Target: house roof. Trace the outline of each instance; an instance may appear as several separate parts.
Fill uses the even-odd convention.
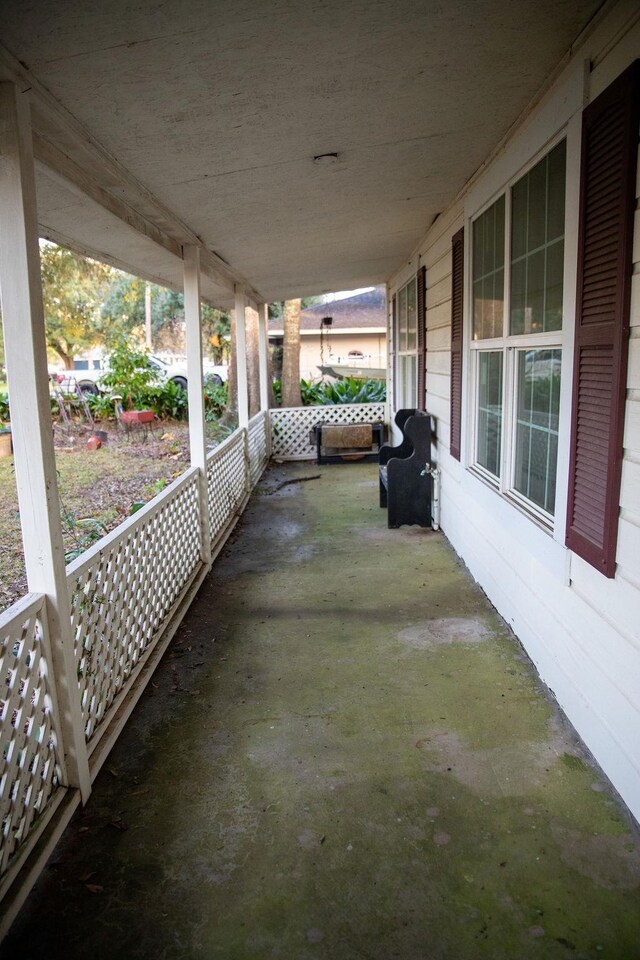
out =
[[[384,283],[404,264],[427,227],[460,190],[524,112],[601,7],[601,0],[487,0],[483,3],[400,0],[302,0],[297,4],[271,0],[242,0],[226,4],[196,0],[160,4],[155,0],[64,0],[4,0],[0,7],[0,79],[12,79],[30,100],[37,168],[39,221],[42,235],[169,285],[181,286],[183,244],[201,247],[204,297],[222,307],[233,304],[234,285],[242,284],[251,299],[269,301]],[[337,152],[336,163],[320,167],[313,157]]]
[[[316,304],[302,310],[300,314],[300,331],[320,332],[322,318],[332,316],[331,334],[342,331],[382,332],[386,331],[386,296],[384,287],[377,287],[370,291],[327,303]],[[282,319],[272,318],[269,322],[269,330],[271,334],[282,334],[283,328]]]

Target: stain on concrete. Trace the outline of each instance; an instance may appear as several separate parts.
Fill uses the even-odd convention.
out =
[[[476,643],[486,640],[491,636],[491,632],[480,619],[468,618],[460,618],[450,617],[424,621],[424,622],[401,630],[397,635],[399,640],[409,646],[419,649],[429,649],[441,644],[454,643]]]

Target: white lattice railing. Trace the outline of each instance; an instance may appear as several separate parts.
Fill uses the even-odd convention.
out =
[[[144,652],[148,649],[171,610],[198,571],[201,563],[198,488],[198,469],[192,468],[141,510],[70,565],[67,572],[79,688],[86,739],[92,738]]]
[[[269,457],[268,448],[268,437],[267,432],[270,428],[270,422],[266,411],[262,411],[253,417],[249,423],[248,432],[249,472],[252,489],[259,479],[268,462]]]
[[[376,423],[385,421],[385,403],[370,403],[368,404],[352,404],[273,409],[269,410],[271,426],[271,456],[286,460],[313,459],[316,455],[316,447],[310,442],[309,435],[315,424],[322,422],[329,424]]]
[[[0,615],[0,675],[2,686],[0,693],[0,732],[2,767],[0,782],[0,873],[4,874],[11,865],[13,857],[37,821],[41,819],[60,787],[62,768],[56,697],[52,679],[52,664],[44,612],[44,596],[30,594]]]
[[[207,458],[207,496],[211,539],[212,545],[217,542],[231,521],[240,511],[249,491],[246,434],[245,430],[238,430],[210,453]]]

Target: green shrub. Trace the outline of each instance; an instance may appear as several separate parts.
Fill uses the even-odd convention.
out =
[[[0,421],[6,422],[10,420],[10,414],[8,393],[2,392],[0,395]]]
[[[123,405],[125,409],[142,409],[139,405],[146,391],[158,383],[158,371],[151,364],[147,354],[132,347],[124,337],[119,337],[115,342],[113,347],[107,358],[107,371],[101,380],[101,387],[108,390],[114,395],[120,395],[123,399]]]
[[[151,409],[161,419],[186,420],[188,409],[187,392],[170,380],[157,385],[140,389],[134,397],[134,409]]]
[[[89,394],[85,396],[88,405],[94,419],[101,420],[115,420],[115,407],[111,396],[102,394],[96,395]]]
[[[217,385],[213,383],[212,378],[205,378],[204,391],[205,419],[210,422],[217,420],[224,412],[227,406],[228,400],[228,389],[227,384]]]
[[[317,399],[313,402],[327,405],[340,404],[380,403],[386,401],[386,385],[384,381],[367,379],[363,380],[351,378],[341,380],[317,384]]]
[[[326,381],[315,382],[302,379],[300,383],[302,405],[307,406],[366,403],[380,403],[386,401],[386,382],[371,379],[361,380],[354,378],[348,378],[334,382]],[[275,379],[273,383],[274,397],[277,405],[281,404],[281,381]]]

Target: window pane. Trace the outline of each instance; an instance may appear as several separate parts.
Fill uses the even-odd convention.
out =
[[[544,317],[545,273],[545,250],[540,250],[528,257],[527,268],[527,289],[524,320],[524,333],[539,333],[543,331]]]
[[[528,218],[527,231],[527,251],[535,250],[546,242],[546,181],[547,165],[546,158],[532,169],[529,174]]]
[[[511,290],[510,331],[512,335],[543,332],[560,329],[562,325],[565,179],[566,149],[564,141],[527,173],[512,189],[511,242]]]
[[[503,336],[504,276],[504,233],[505,201],[504,194],[473,223],[473,336],[474,340]]]
[[[546,323],[545,330],[556,330],[561,329],[562,325],[564,250],[564,241],[561,239],[548,247],[546,251],[546,299],[545,312]]]
[[[525,329],[526,278],[526,259],[520,259],[512,264],[511,273],[511,300],[510,307],[511,327],[510,331],[512,335],[518,335],[523,333]]]
[[[407,342],[407,292],[405,287],[400,290],[398,298],[398,314],[399,332],[398,347],[400,351],[405,351]]]
[[[515,489],[547,512],[553,513],[555,502],[556,470],[561,362],[561,351],[557,349],[541,349],[518,352],[516,441],[515,458]]]
[[[416,324],[417,317],[416,302],[416,283],[415,280],[408,284],[406,289],[407,293],[407,350],[415,350],[417,345]]]
[[[526,177],[514,185],[512,192],[512,226],[511,249],[512,262],[526,254],[527,246],[526,240],[527,234],[528,181]]]
[[[400,408],[410,408],[416,406],[417,381],[416,377],[417,369],[417,359],[415,355],[406,355],[399,358],[398,371],[399,369],[399,383],[398,396],[400,403]]]
[[[481,279],[474,282],[473,287],[473,338],[476,340],[483,338],[484,298],[483,293],[484,281]]]
[[[547,239],[550,241],[564,236],[565,196],[565,180],[566,144],[563,140],[548,156],[548,190]]]
[[[500,476],[502,410],[502,379],[503,357],[502,351],[483,352],[478,353],[478,421],[476,461],[496,477]]]

